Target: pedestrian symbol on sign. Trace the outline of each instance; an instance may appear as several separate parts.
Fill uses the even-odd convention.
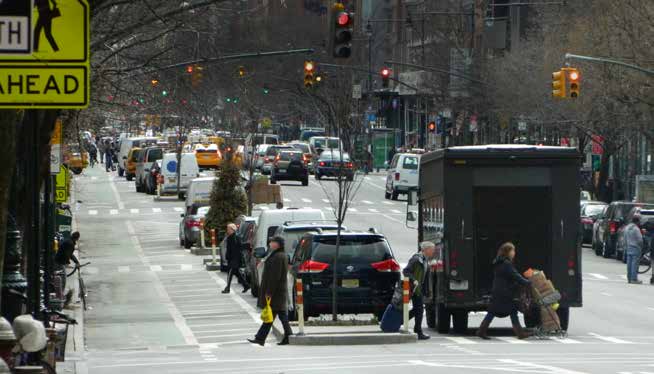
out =
[[[39,51],[39,42],[43,31],[46,38],[54,52],[58,52],[59,48],[52,34],[52,25],[53,19],[61,16],[61,13],[54,0],[34,0],[35,2],[34,6],[38,9],[38,17],[34,31],[34,51]],[[51,9],[50,5],[51,1],[53,5]]]

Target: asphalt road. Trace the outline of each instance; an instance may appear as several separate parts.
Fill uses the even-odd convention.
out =
[[[246,343],[245,338],[253,336],[259,325],[258,311],[250,294],[240,294],[241,286],[233,285],[231,295],[220,294],[225,282],[224,274],[204,271],[201,257],[194,256],[179,246],[178,233],[182,202],[172,198],[154,202],[151,196],[135,192],[133,184],[95,167],[75,178],[73,199],[82,201],[75,205],[76,220],[81,234],[81,258],[93,262],[83,272],[89,293],[89,309],[85,315],[86,360],[89,373],[274,373],[398,373],[424,373],[428,372],[463,373],[513,372],[522,373],[654,373],[654,286],[626,284],[624,264],[597,257],[588,248],[583,252],[584,308],[572,309],[569,338],[519,341],[512,337],[507,320],[496,320],[491,328],[492,340],[482,341],[474,337],[474,330],[482,318],[481,314],[472,315],[468,335],[442,335],[431,332],[432,340],[412,344],[350,347],[339,346],[327,347],[276,346],[272,334],[264,348]],[[416,231],[404,226],[405,203],[384,200],[383,176],[370,175],[362,181],[346,220],[349,229],[365,229],[374,227],[387,236],[400,262],[406,262],[416,246]],[[329,215],[331,206],[325,190],[333,192],[334,182],[319,182],[312,179],[308,188],[292,182],[282,184],[287,206],[321,208]]]

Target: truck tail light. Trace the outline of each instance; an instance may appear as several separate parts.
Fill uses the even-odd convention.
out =
[[[399,181],[400,179],[400,174],[401,173],[397,172],[395,174],[395,181]]]
[[[618,223],[614,221],[610,221],[609,224],[609,228],[610,234],[615,234],[617,232],[618,228]]]
[[[400,266],[398,262],[394,259],[390,259],[382,261],[373,263],[370,265],[376,270],[380,272],[399,272],[400,270]]]
[[[307,260],[299,266],[298,271],[298,273],[320,273],[325,270],[329,267],[329,264],[311,260]]]

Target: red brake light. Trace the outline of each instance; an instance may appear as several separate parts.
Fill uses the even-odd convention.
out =
[[[582,218],[581,221],[582,224],[593,224],[593,220],[589,218]]]
[[[618,227],[618,223],[614,221],[610,221],[609,224],[609,230],[611,234],[615,234],[617,231]]]
[[[325,166],[325,162],[322,161],[318,164],[321,166]]]
[[[200,227],[201,220],[190,220],[186,222],[186,226],[189,228],[196,227]]]
[[[372,262],[371,266],[378,271],[383,272],[399,272],[400,270],[400,266],[398,262],[394,259],[390,259],[382,261],[373,263]]]
[[[329,267],[329,264],[311,260],[307,260],[299,266],[298,271],[298,273],[319,273],[325,270]]]
[[[398,181],[400,180],[400,173],[396,172],[395,175],[395,180]]]
[[[267,156],[265,157],[264,158],[264,163],[269,163],[270,161],[269,157]]]
[[[351,162],[347,162],[345,166],[347,167],[345,168],[351,168],[353,167],[353,163]]]

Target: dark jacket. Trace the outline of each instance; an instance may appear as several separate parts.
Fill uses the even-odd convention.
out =
[[[78,259],[74,256],[75,246],[75,242],[71,239],[65,239],[58,250],[55,255],[55,262],[59,265],[64,266],[69,265],[71,260],[76,264],[79,265]]]
[[[263,272],[258,295],[258,301],[257,305],[261,308],[265,307],[266,303],[266,295],[271,296],[271,307],[274,312],[286,312],[288,309],[287,300],[288,296],[287,283],[288,257],[283,249],[279,249],[275,251],[265,260]]]
[[[407,265],[403,270],[404,276],[410,278],[410,287],[413,291],[413,295],[418,296],[424,296],[425,292],[422,290],[428,290],[426,283],[427,276],[429,269],[428,262],[421,251],[412,256]],[[414,285],[417,280],[418,286]]]
[[[491,303],[489,307],[489,311],[498,317],[505,317],[517,311],[517,307],[516,300],[521,286],[530,285],[530,281],[519,274],[510,259],[503,257],[498,257],[493,261],[494,270],[494,274]]]
[[[239,269],[241,266],[241,249],[242,247],[240,239],[236,233],[228,236],[226,242],[226,259],[229,267],[233,269]]]

